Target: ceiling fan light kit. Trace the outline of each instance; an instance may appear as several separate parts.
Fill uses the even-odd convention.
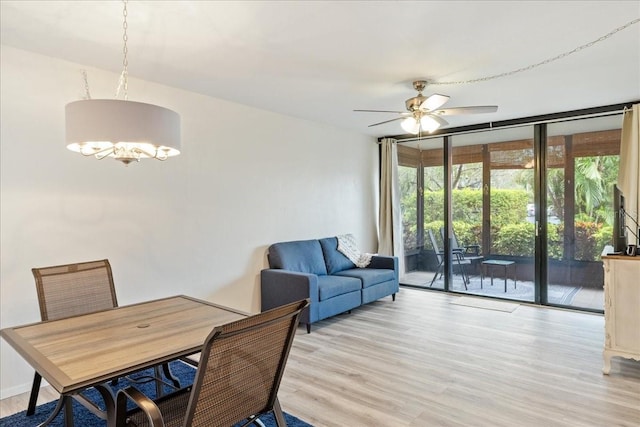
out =
[[[498,106],[482,106],[460,107],[445,109],[440,109],[451,97],[440,94],[433,94],[429,96],[423,96],[422,92],[427,85],[427,80],[418,80],[413,82],[413,88],[418,91],[418,95],[408,99],[405,102],[407,112],[382,110],[353,110],[357,112],[372,112],[395,113],[400,115],[400,117],[369,125],[369,127],[375,126],[399,120],[402,120],[401,127],[407,132],[414,135],[424,132],[431,133],[443,126],[448,125],[448,122],[439,116],[448,115],[467,114],[490,113],[497,111]]]
[[[420,117],[409,117],[402,121],[401,124],[402,128],[407,132],[413,134],[418,134],[421,130],[430,133],[438,129],[442,125],[436,119],[429,115],[423,115]],[[419,113],[415,115],[419,115]]]
[[[407,132],[413,134],[417,134],[420,128],[420,124],[416,119],[412,117],[408,117],[401,122],[401,127]]]
[[[423,115],[421,119],[420,120],[420,124],[422,129],[430,133],[438,129],[441,125],[435,118],[429,115]]]

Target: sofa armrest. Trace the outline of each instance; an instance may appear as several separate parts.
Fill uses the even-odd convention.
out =
[[[398,258],[393,256],[388,256],[374,255],[372,258],[370,263],[366,268],[387,269],[391,269],[395,271],[396,280],[399,280],[399,273]]]
[[[300,316],[300,322],[310,324],[318,318],[318,300],[319,296],[318,287],[318,277],[314,274],[297,272],[288,270],[276,269],[266,269],[261,271],[261,310],[263,311],[293,302],[308,298],[310,302],[309,307],[304,309]]]

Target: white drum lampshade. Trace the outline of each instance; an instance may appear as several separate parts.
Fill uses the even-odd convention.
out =
[[[145,158],[153,158],[161,160],[180,154],[180,116],[175,112],[166,108],[150,104],[125,100],[92,99],[72,102],[66,105],[66,143],[69,150],[97,158],[112,157],[126,164]]]

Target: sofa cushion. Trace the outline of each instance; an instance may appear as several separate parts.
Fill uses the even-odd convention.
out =
[[[355,264],[339,251],[338,250],[338,241],[336,237],[330,237],[319,240],[321,245],[328,274],[334,274],[337,272],[355,268]]]
[[[270,268],[282,269],[306,273],[321,275],[326,275],[327,273],[322,249],[318,240],[306,240],[304,241],[295,241],[276,243],[271,245],[268,250],[268,257]]]
[[[357,278],[362,281],[362,287],[366,288],[386,281],[395,280],[395,274],[394,270],[384,269],[362,268],[355,268],[353,269],[347,270],[336,273],[336,275]]]
[[[361,281],[356,278],[343,276],[336,276],[326,275],[324,276],[318,276],[318,284],[319,300],[322,301],[329,299],[333,297],[349,293],[354,291],[359,292],[362,288]]]

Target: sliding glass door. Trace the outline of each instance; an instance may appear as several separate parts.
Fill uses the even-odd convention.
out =
[[[399,178],[403,219],[405,262],[405,272],[401,276],[401,283],[425,288],[444,289],[445,279],[444,270],[445,266],[442,242],[438,234],[444,220],[445,205],[444,194],[444,155],[441,138],[435,138],[428,141],[424,141],[411,147],[404,146],[398,148],[399,164]]]
[[[604,247],[612,241],[613,205],[612,190],[618,171],[621,120],[619,115],[523,126],[416,141],[398,146],[400,169],[406,271],[401,275],[402,284],[483,296],[600,311],[603,307],[602,295],[603,273],[600,255]]]
[[[603,311],[603,270],[600,256],[605,246],[612,243],[613,227],[613,187],[617,179],[620,147],[620,118],[615,116],[549,124],[547,128],[546,159],[547,241],[547,303]]]
[[[466,270],[466,285],[455,289],[466,293],[527,301],[534,301],[534,261],[535,233],[531,213],[534,197],[534,147],[532,125],[495,131],[453,136],[452,175],[452,225],[449,237],[453,243],[462,248],[461,254],[452,258],[452,263],[463,263]]]

